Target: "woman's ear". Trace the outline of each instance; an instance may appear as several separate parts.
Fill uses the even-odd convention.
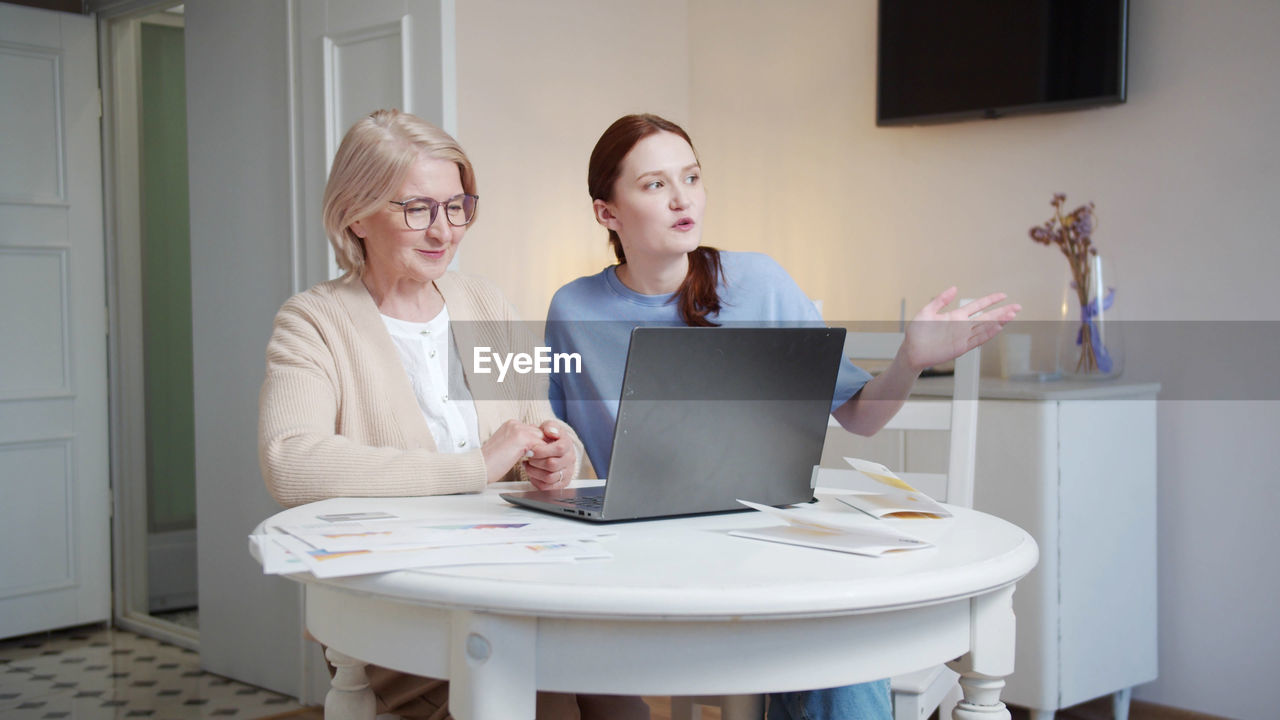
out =
[[[361,221],[357,220],[348,226],[351,231],[359,238],[363,240],[367,237],[367,232],[363,227]]]
[[[617,222],[616,218],[608,204],[604,201],[596,198],[593,202],[593,209],[597,222],[601,225],[610,230],[617,230]]]

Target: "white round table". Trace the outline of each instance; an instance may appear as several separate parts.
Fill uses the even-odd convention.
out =
[[[373,699],[362,670],[365,662],[450,681],[450,709],[459,720],[533,718],[536,690],[637,695],[737,695],[829,687],[879,679],[954,661],[965,695],[955,718],[1009,717],[998,695],[1013,667],[1014,623],[1011,601],[1014,584],[1035,566],[1038,551],[1032,537],[1012,524],[976,511],[953,507],[954,518],[892,522],[938,547],[874,558],[734,537],[727,531],[780,524],[762,513],[749,512],[616,524],[617,536],[604,541],[614,559],[572,563],[456,567],[320,580],[305,572],[287,576],[305,585],[307,629],[326,646],[339,669],[326,702],[326,716],[373,716]],[[530,511],[510,507],[493,488],[483,494],[417,498],[340,498],[286,510],[263,522],[258,529],[313,521],[317,514],[391,509],[396,515],[524,515]],[[820,491],[820,507],[853,511]]]

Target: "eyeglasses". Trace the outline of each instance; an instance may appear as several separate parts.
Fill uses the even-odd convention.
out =
[[[478,195],[468,194],[459,194],[442,202],[426,197],[412,198],[405,201],[390,201],[390,203],[402,207],[406,226],[414,230],[425,230],[433,224],[441,207],[445,208],[445,216],[449,224],[456,227],[464,226],[470,223],[474,216],[478,200]]]

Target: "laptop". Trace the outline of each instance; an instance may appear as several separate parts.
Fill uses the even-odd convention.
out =
[[[846,332],[843,328],[809,327],[638,327],[632,330],[605,485],[594,487],[501,494],[509,503],[598,523],[744,510],[738,499],[776,506],[812,501],[814,469],[820,462]]]

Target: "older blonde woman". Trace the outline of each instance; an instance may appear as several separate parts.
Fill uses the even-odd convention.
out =
[[[546,402],[484,385],[489,378],[466,375],[466,387],[448,388],[450,321],[479,322],[498,333],[514,319],[502,294],[486,282],[446,270],[475,215],[478,202],[473,166],[450,135],[413,115],[383,109],[356,123],[346,135],[335,157],[323,200],[324,225],[344,275],[289,298],[277,315],[267,353],[267,373],[260,399],[260,458],[268,489],[286,507],[336,496],[413,496],[478,491],[496,480],[528,479],[540,487],[562,486],[575,476],[582,454],[573,431],[557,421]],[[466,396],[472,389],[480,397],[502,401],[476,403]]]
[[[469,226],[475,221],[478,199],[472,163],[451,136],[420,118],[394,110],[380,110],[357,122],[346,135],[334,159],[323,202],[324,225],[345,276],[315,286],[289,299],[278,312],[267,350],[267,373],[260,397],[259,450],[263,476],[272,495],[286,507],[338,496],[416,496],[479,491],[495,480],[527,480],[542,489],[562,487],[577,476],[584,453],[575,433],[555,418],[544,394],[498,384],[492,375],[475,375],[458,360],[448,339],[462,327],[497,352],[511,348],[518,335],[508,303],[494,286],[447,269]],[[380,713],[432,718],[447,718],[447,683],[369,667]],[[580,705],[573,696],[539,694],[538,718],[578,718]],[[614,705],[635,706],[632,699],[583,698],[581,715],[622,716],[607,709]]]

